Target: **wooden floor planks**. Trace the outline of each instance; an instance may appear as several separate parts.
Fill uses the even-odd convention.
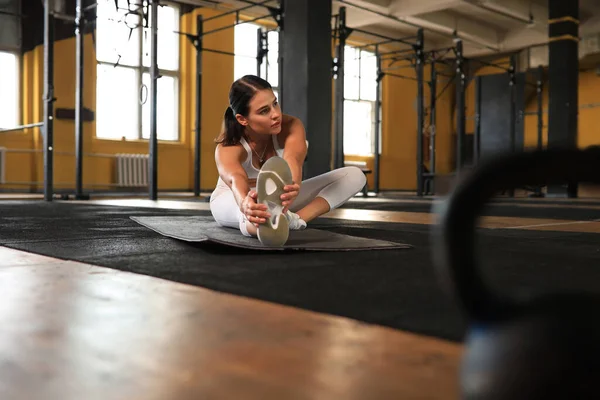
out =
[[[386,399],[411,398],[448,399],[457,398],[457,367],[461,349],[457,344],[339,318],[211,291],[196,287],[74,262],[57,260],[0,247],[0,289],[3,297],[0,309],[0,398],[17,400],[24,399],[245,399]]]

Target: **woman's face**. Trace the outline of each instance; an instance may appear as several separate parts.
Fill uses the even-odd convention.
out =
[[[246,117],[237,114],[238,122],[255,133],[260,134],[277,134],[281,133],[282,115],[280,107],[276,97],[271,89],[265,89],[257,92],[251,100],[249,104],[249,111]]]

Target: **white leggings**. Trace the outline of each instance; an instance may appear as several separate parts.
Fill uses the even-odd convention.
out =
[[[290,208],[291,212],[296,212],[303,208],[318,196],[327,201],[331,210],[338,207],[362,190],[366,183],[365,175],[359,168],[351,166],[340,168],[306,180],[302,182],[298,196],[293,202]],[[220,186],[212,194],[210,200],[210,209],[214,219],[220,225],[225,227],[238,228],[243,234],[247,235],[245,215],[240,210],[230,188]]]

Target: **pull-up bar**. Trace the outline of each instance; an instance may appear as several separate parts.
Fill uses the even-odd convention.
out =
[[[357,28],[348,28],[352,30],[351,31],[368,35],[382,39],[390,43],[395,42],[406,44],[412,46],[416,45],[412,42],[407,41],[415,37],[414,36],[401,38],[394,38],[384,35]]]
[[[377,46],[388,44],[397,42],[397,40],[395,39],[387,39],[389,40],[384,40],[379,42],[369,43],[360,46],[356,46],[357,49],[362,49],[372,47],[379,47]]]
[[[264,4],[274,1],[272,0],[265,0],[258,3],[253,3],[250,5],[231,10],[211,17],[205,18],[204,21],[205,22],[217,19],[226,16],[233,14],[236,14],[242,11],[244,11],[255,7],[259,7],[270,8],[270,6],[265,6]]]
[[[41,127],[45,126],[44,125],[43,121],[38,123],[34,123],[16,126],[11,128],[0,129],[0,133],[6,133],[10,132],[19,131],[31,128]]]
[[[192,43],[196,50],[196,107],[195,112],[196,116],[195,127],[194,172],[194,195],[199,197],[201,189],[200,173],[201,159],[201,142],[202,98],[202,63],[203,59],[202,55],[204,51],[223,55],[236,56],[236,54],[231,52],[221,50],[206,48],[203,45],[203,40],[205,36],[232,28],[239,25],[250,23],[267,18],[272,18],[277,22],[280,35],[283,29],[283,14],[281,8],[276,8],[265,4],[274,0],[266,0],[259,2],[248,1],[242,1],[250,5],[213,16],[214,17],[204,18],[200,15],[197,16],[197,29],[195,34],[180,32],[176,33],[186,36]],[[222,27],[207,31],[203,31],[205,22],[246,10],[257,6],[265,8],[269,10],[269,14],[263,15],[259,17],[243,21],[236,20],[235,24]],[[259,69],[261,55],[259,50],[257,56],[257,69]],[[281,75],[281,62],[279,67]],[[282,41],[280,41],[280,49],[282,45]]]
[[[272,17],[275,18],[275,17],[271,14],[267,14],[265,15],[261,15],[260,17],[256,17],[252,19],[238,22],[238,23],[218,28],[208,31],[202,33],[202,36],[207,36],[207,35],[230,29],[236,26],[244,24],[249,23],[255,22],[259,20]],[[276,19],[276,22],[280,22]]]

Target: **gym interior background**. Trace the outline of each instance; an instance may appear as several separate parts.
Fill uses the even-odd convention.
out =
[[[48,13],[44,1],[0,0],[0,168],[1,252],[8,268],[2,268],[9,307],[2,311],[0,357],[25,367],[0,386],[2,398],[67,398],[78,393],[97,393],[102,399],[134,396],[159,399],[155,384],[182,399],[214,395],[232,398],[455,398],[463,388],[458,378],[466,321],[440,288],[431,257],[437,251],[430,239],[437,204],[454,190],[464,168],[475,171],[479,162],[498,150],[515,152],[557,145],[579,150],[600,144],[600,4],[592,0],[565,2],[557,0],[290,0],[274,1],[201,0],[159,1],[157,23],[156,153],[152,154],[152,66],[150,2],[138,0],[83,0],[80,21],[76,0],[53,1]],[[184,218],[209,215],[206,201],[218,179],[213,153],[233,80],[246,74],[258,74],[270,81],[281,98],[283,111],[304,116],[310,144],[307,171],[356,164],[368,174],[365,191],[313,225],[323,231],[408,245],[411,249],[272,254],[229,247],[201,247],[164,237],[131,221],[132,216]],[[596,270],[600,202],[594,185],[522,185],[502,193],[485,212],[481,243],[492,278],[505,290],[599,289]],[[38,368],[45,358],[56,360],[54,374],[62,378],[79,372],[77,383],[47,382]],[[107,378],[129,373],[130,384],[107,385],[93,379],[97,373]],[[159,334],[148,339],[146,326],[127,319],[131,315],[143,316]],[[142,357],[157,348],[166,359],[161,366]],[[52,124],[52,150],[45,146],[44,129]],[[15,337],[33,336],[32,345],[14,346]],[[99,349],[93,331],[103,333],[106,346]],[[84,330],[64,337],[70,323]],[[127,359],[117,356],[138,344]],[[77,27],[81,27],[82,48],[78,49]],[[44,25],[45,16],[53,20],[53,30]],[[211,346],[223,349],[212,357]]]
[[[421,19],[426,27],[424,51],[455,47],[455,39],[462,39],[465,57],[471,58],[465,89],[466,143],[472,143],[475,130],[476,76],[490,74],[506,74],[510,55],[517,54],[519,72],[549,66],[547,7],[544,2],[526,1],[503,6],[474,4],[459,1],[452,5],[424,2],[423,6],[390,5],[384,6],[374,4],[369,7],[382,15],[335,1],[332,11],[335,16],[341,6],[347,8],[347,26],[363,30],[348,37],[345,61],[344,157],[346,161],[363,161],[373,170],[375,134],[375,94],[377,83],[377,66],[374,47],[366,44],[384,42],[376,34],[396,38],[416,35],[416,28],[387,17],[390,8],[399,9],[395,14],[409,21]],[[127,190],[127,184],[119,182],[117,154],[148,154],[149,120],[149,29],[134,21],[125,1],[121,11],[108,1],[99,3],[96,20],[93,8],[85,14],[92,19],[85,27],[83,74],[84,79],[83,106],[86,112],[83,124],[83,187],[89,192]],[[164,2],[159,15],[159,64],[160,72],[158,138],[158,191],[192,191],[194,178],[195,74],[196,51],[190,38],[175,32],[196,33],[197,15],[210,18],[222,12],[225,4],[200,7]],[[278,86],[278,34],[275,20],[267,17],[207,35],[202,39],[205,48],[234,54],[203,51],[202,58],[200,183],[203,190],[210,191],[216,183],[217,175],[213,157],[213,140],[219,131],[223,112],[228,103],[227,90],[232,80],[246,73],[256,73],[257,27],[268,29],[269,47],[261,74]],[[395,55],[391,52],[411,47],[393,42],[387,44],[382,68],[389,72],[381,81],[380,174],[379,191],[415,191],[417,187],[417,82],[393,74],[416,78],[409,51]],[[39,122],[43,117],[43,29],[39,22],[43,14],[42,2],[34,1],[23,10],[26,17],[3,15],[1,129]],[[75,142],[73,110],[75,102],[76,46],[72,21],[56,19],[55,48],[54,107],[66,111],[55,116],[54,185],[62,190],[75,188]],[[577,147],[597,144],[600,136],[595,121],[599,110],[595,95],[600,79],[596,62],[598,54],[594,4],[580,1],[582,12],[578,91],[579,113]],[[42,191],[44,166],[40,129],[30,129],[1,134],[0,144],[3,148],[1,191]],[[442,61],[437,63],[438,76],[435,129],[435,153],[436,173],[447,174],[456,170],[456,84],[453,65],[454,53],[442,50],[432,53]],[[536,147],[538,134],[535,89],[527,86],[524,111],[524,147]],[[204,32],[267,15],[264,8],[255,7],[204,22]],[[430,62],[425,64],[423,166],[431,171],[429,100]],[[543,144],[547,141],[548,84],[543,86]],[[74,14],[74,1],[66,1],[63,9]],[[143,179],[128,189],[133,190],[147,182]],[[373,189],[374,177],[369,174],[369,187]]]

